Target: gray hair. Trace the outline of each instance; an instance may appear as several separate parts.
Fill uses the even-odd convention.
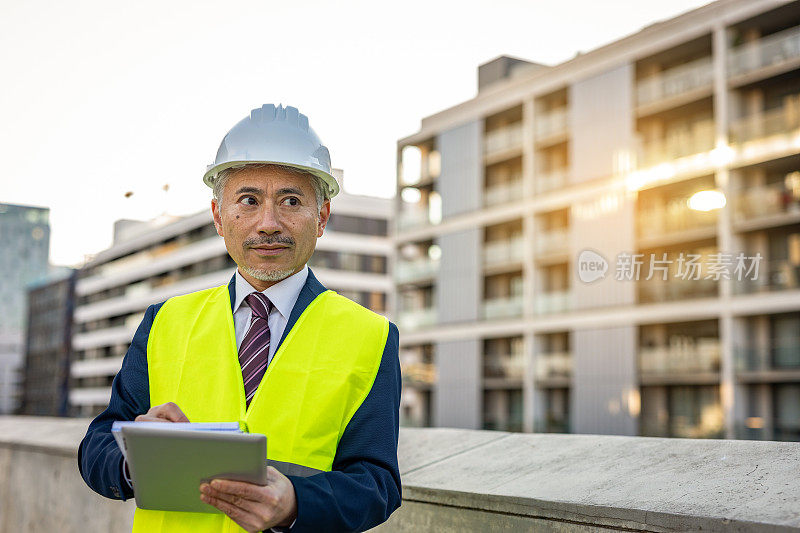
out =
[[[224,169],[218,173],[213,183],[213,198],[220,204],[222,195],[226,182],[235,172],[244,168],[262,168],[271,167],[278,168],[296,175],[310,178],[313,189],[315,194],[317,206],[317,211],[321,210],[324,201],[330,199],[328,186],[321,178],[305,170],[286,165],[270,163],[246,163]]]

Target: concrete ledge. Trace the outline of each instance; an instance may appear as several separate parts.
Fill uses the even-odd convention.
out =
[[[399,457],[403,482],[404,503],[378,531],[427,531],[446,532],[481,531],[594,531],[601,529],[636,531],[800,531],[800,443],[678,439],[583,435],[519,434],[485,431],[403,428],[400,433]],[[55,531],[70,532],[131,531],[133,502],[117,502],[97,496],[84,483],[77,470],[77,448],[89,420],[0,416],[0,531]]]

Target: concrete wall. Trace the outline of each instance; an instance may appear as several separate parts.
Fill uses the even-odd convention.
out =
[[[442,217],[446,218],[461,213],[474,211],[481,208],[483,185],[483,121],[474,121],[442,133],[438,138],[437,145],[441,154],[441,172],[437,182],[437,189],[442,199]]]
[[[403,485],[403,504],[377,532],[549,531],[596,531],[599,527],[637,531],[752,531],[775,532],[800,530],[800,443],[753,441],[671,439],[586,435],[522,434],[489,431],[403,428],[400,433],[399,459]],[[102,499],[85,486],[77,471],[76,449],[89,420],[18,417],[0,417],[0,532],[57,531],[62,533],[130,531],[133,504]]]
[[[438,378],[435,388],[434,425],[439,426],[477,429],[481,427],[482,415],[482,343],[478,340],[460,340],[436,343],[436,365]]]

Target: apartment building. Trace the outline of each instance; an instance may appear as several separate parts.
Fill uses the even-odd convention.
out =
[[[800,1],[719,0],[552,67],[504,56],[479,67],[477,96],[422,120],[419,131],[398,141],[396,315],[401,331],[401,363],[405,372],[402,417],[404,424],[529,431],[688,437],[800,440]]]
[[[147,307],[170,297],[227,283],[237,267],[226,251],[223,239],[217,235],[209,209],[187,217],[162,219],[137,224],[127,221],[118,225],[118,235],[112,247],[100,253],[82,269],[75,287],[77,302],[74,319],[73,356],[69,397],[71,415],[92,417],[106,407],[110,396],[110,386]],[[385,314],[392,301],[393,284],[390,269],[394,249],[387,235],[391,213],[391,200],[354,195],[343,192],[332,200],[332,213],[324,236],[318,240],[316,250],[309,263],[318,279],[328,287],[377,312]]]
[[[0,203],[0,297],[0,414],[11,414],[18,408],[25,346],[26,310],[26,286],[49,273],[49,208]]]

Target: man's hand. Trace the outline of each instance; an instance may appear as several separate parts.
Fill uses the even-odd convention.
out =
[[[268,481],[266,487],[244,482],[216,479],[200,485],[201,500],[215,507],[227,515],[240,526],[249,532],[258,532],[277,526],[288,527],[296,519],[297,511],[296,495],[291,481],[272,466],[267,466]]]
[[[164,404],[152,407],[143,415],[138,415],[135,419],[135,421],[163,422],[190,422],[186,416],[176,404],[172,402],[169,402]]]

